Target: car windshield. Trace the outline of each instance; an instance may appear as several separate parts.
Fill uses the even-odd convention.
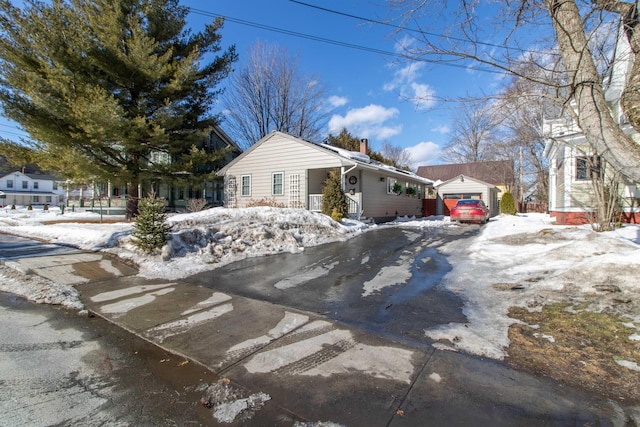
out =
[[[476,206],[480,205],[480,201],[478,200],[460,200],[457,202],[457,206]]]

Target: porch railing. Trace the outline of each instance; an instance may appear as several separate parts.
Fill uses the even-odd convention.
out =
[[[322,194],[310,194],[309,197],[309,210],[313,212],[321,212],[322,210]]]
[[[361,193],[357,193],[353,195],[347,194],[348,204],[348,213],[350,218],[360,219]],[[322,194],[309,194],[309,210],[315,212],[322,212]]]

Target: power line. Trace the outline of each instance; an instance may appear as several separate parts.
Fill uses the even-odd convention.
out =
[[[289,1],[303,6],[320,10],[330,13],[366,22],[390,27],[396,29],[419,34],[423,36],[429,36],[463,42],[468,42],[469,40],[426,31],[411,28],[373,19],[347,13],[307,3],[297,0],[289,0]],[[530,52],[530,50],[502,45],[494,44],[486,42],[476,41],[475,44],[494,48],[498,48],[517,51],[520,52]]]
[[[21,137],[25,137],[28,136],[24,133],[20,134],[20,133],[10,131],[2,130],[1,133],[3,134],[7,134]],[[0,123],[0,126],[16,130],[20,131],[22,130],[16,127]]]
[[[423,58],[419,58],[404,54],[345,42],[312,35],[258,23],[236,18],[199,9],[189,8],[192,13],[209,17],[218,17],[223,18],[227,21],[242,25],[305,39],[338,46],[378,54],[385,56],[389,56],[421,62],[436,64],[457,68],[466,69],[497,74],[506,74],[505,72],[494,69],[478,67],[450,62],[443,60],[431,60]]]

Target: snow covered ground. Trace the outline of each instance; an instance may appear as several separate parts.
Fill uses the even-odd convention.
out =
[[[625,300],[630,325],[640,330],[640,311],[631,309],[640,305],[640,226],[630,224],[613,232],[595,233],[589,226],[573,227],[552,225],[554,220],[544,213],[494,217],[475,237],[457,240],[440,248],[454,269],[445,276],[442,284],[462,297],[467,323],[450,324],[424,331],[426,335],[438,342],[440,348],[466,352],[496,359],[504,359],[509,342],[507,329],[515,320],[507,316],[509,307],[520,306],[535,310],[547,303],[579,301],[583,295],[602,295],[594,310],[615,310],[616,301]],[[133,261],[140,267],[140,274],[146,277],[172,280],[205,270],[213,269],[240,259],[283,252],[297,253],[308,247],[334,241],[344,241],[363,232],[375,232],[376,228],[392,226],[417,229],[427,227],[461,227],[440,216],[420,219],[400,218],[392,223],[377,226],[348,221],[338,224],[325,216],[302,210],[266,208],[232,209],[217,208],[194,213],[169,216],[172,229],[170,241],[159,254],[152,256],[141,253],[131,244],[132,223],[114,223],[46,222],[97,219],[98,214],[66,212],[63,216],[55,207],[48,211],[0,209],[0,232],[72,245],[84,249],[105,251]],[[3,266],[0,270],[0,290],[16,293],[39,302],[63,304],[75,309],[80,306],[75,289],[63,287],[37,277],[27,278]]]

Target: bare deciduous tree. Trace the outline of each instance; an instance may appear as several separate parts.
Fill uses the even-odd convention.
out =
[[[494,140],[495,125],[493,116],[489,107],[485,101],[471,100],[470,101],[462,102],[460,108],[455,112],[452,124],[452,132],[450,140],[443,148],[443,153],[440,157],[445,161],[453,163],[463,163],[476,162],[486,160],[494,160],[493,156],[490,156],[489,151]]]
[[[510,157],[517,166],[516,175],[522,191],[518,192],[520,201],[523,201],[524,193],[535,186],[535,195],[538,200],[548,200],[548,163],[544,155],[545,141],[542,131],[543,127],[542,122],[547,98],[542,97],[539,85],[524,79],[517,78],[512,80],[506,88],[500,95],[494,107],[494,113],[498,123],[498,118],[502,130],[500,139],[503,143],[504,151],[510,153]]]
[[[297,60],[291,57],[286,50],[274,45],[269,45],[258,42],[250,49],[249,58],[244,68],[230,76],[230,84],[222,98],[222,103],[225,110],[228,131],[244,148],[248,148],[270,132],[276,130],[309,140],[316,141],[321,139],[321,130],[328,116],[323,104],[324,89],[317,78],[309,75],[303,75],[299,70]]]
[[[412,160],[410,155],[408,151],[401,147],[393,145],[387,142],[385,142],[382,147],[382,151],[381,153],[384,158],[391,162],[395,165],[400,168],[405,168],[410,166]]]
[[[404,24],[412,24],[412,30],[401,25],[397,28],[415,38],[417,43],[403,43],[407,48],[404,55],[419,60],[458,62],[461,66],[474,63],[478,66],[546,84],[550,81],[539,80],[539,76],[545,73],[555,74],[551,80],[557,95],[563,97],[566,107],[574,99],[577,107],[574,116],[588,143],[617,171],[636,182],[640,182],[640,145],[624,133],[611,114],[605,99],[601,76],[598,71],[594,54],[589,47],[589,42],[600,26],[621,18],[625,36],[630,43],[632,55],[637,56],[640,51],[640,36],[637,4],[615,0],[597,0],[577,6],[576,0],[545,0],[541,2],[512,1],[503,3],[494,16],[496,25],[488,25],[487,14],[491,12],[481,4],[464,0],[456,2],[427,2],[419,0],[389,0],[399,11]],[[554,46],[563,67],[547,68],[553,61],[537,62],[539,71],[531,74],[522,64],[528,62],[537,53],[520,48],[519,40],[526,40],[532,45],[531,36],[538,33],[542,34],[539,43],[545,43],[544,37],[553,36],[555,45],[544,50],[552,56]],[[624,113],[636,130],[640,131],[640,61],[635,60],[622,99]],[[425,27],[414,28],[416,23],[422,24],[421,16],[439,16],[438,20],[429,19],[439,28]]]

